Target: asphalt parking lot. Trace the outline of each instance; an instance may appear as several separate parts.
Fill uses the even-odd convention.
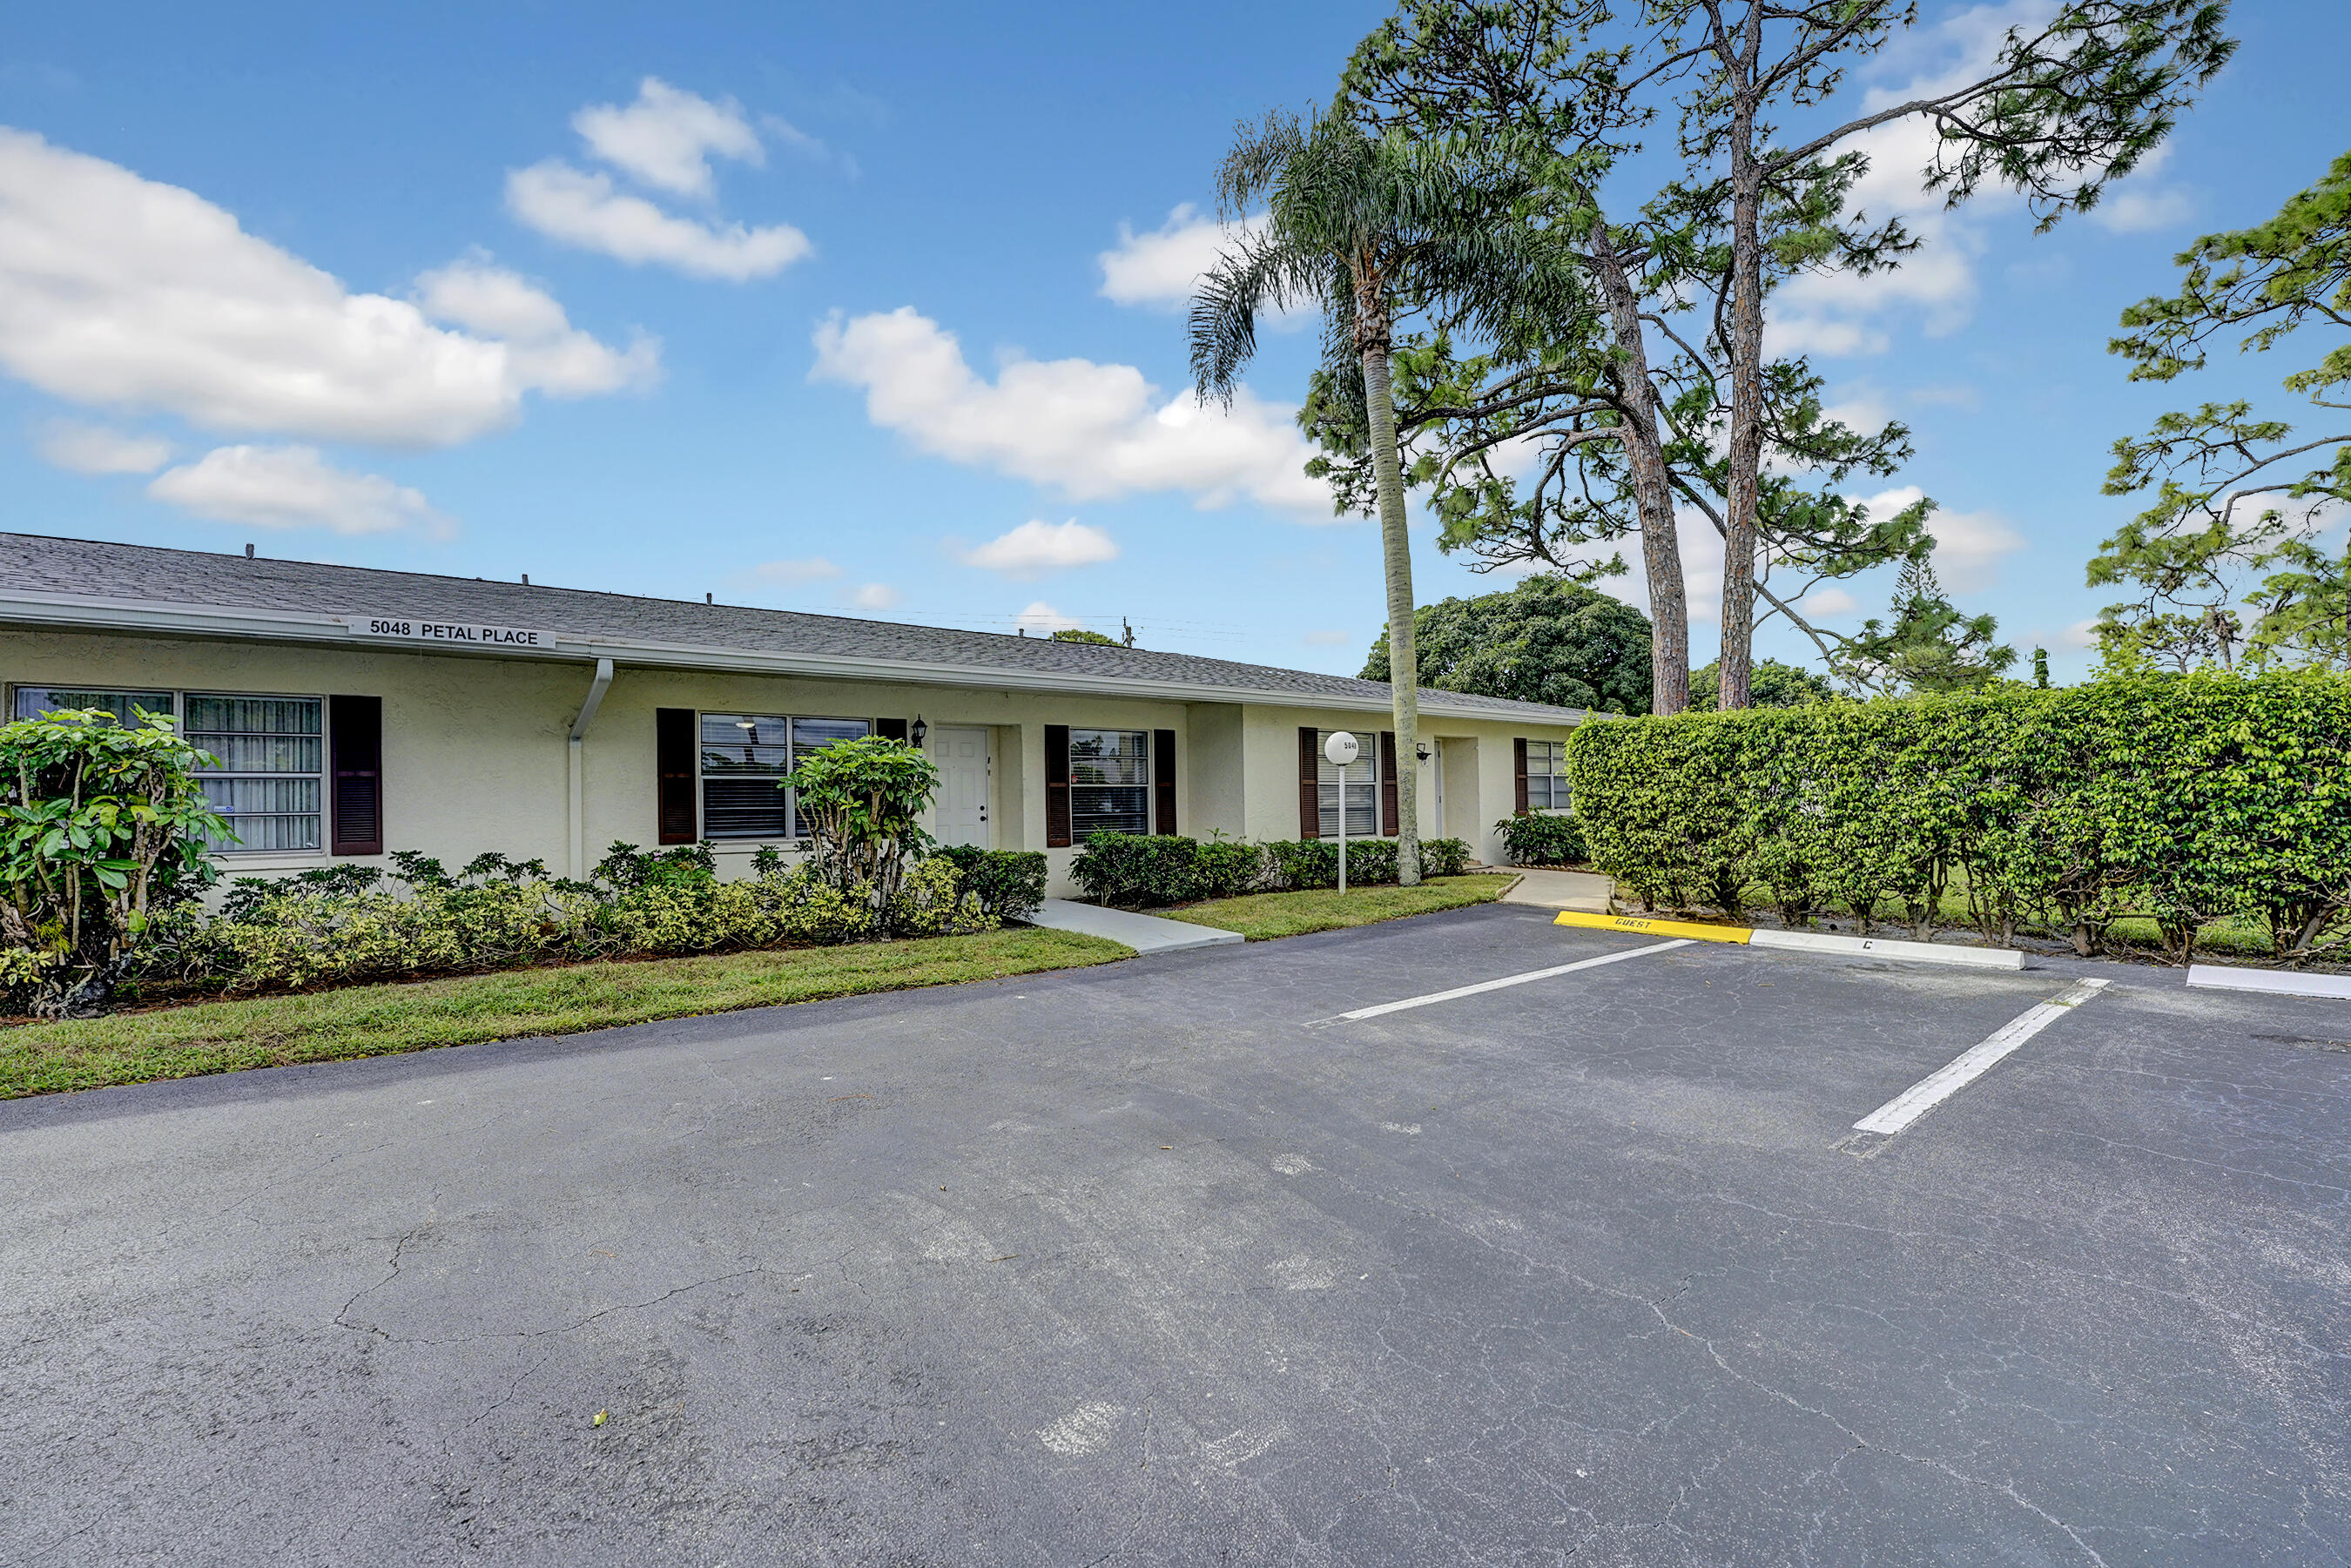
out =
[[[1349,1023],[1317,1023],[1351,1009],[1656,944],[1495,906],[1364,929],[977,986],[0,1105],[0,1560],[12,1563],[1635,1564],[2324,1563],[2351,1559],[2351,1004],[2184,990],[2176,972],[2064,964],[2008,975],[1698,945]],[[2085,975],[2112,982],[1898,1134],[1855,1136],[1853,1124]]]

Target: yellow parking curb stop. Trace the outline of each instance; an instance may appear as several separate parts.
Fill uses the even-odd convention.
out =
[[[1748,944],[1754,934],[1750,928],[1631,916],[1565,911],[1556,916],[1554,925],[1736,944]]]

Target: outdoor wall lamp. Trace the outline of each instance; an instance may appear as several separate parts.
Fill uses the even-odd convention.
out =
[[[913,722],[910,730],[910,735],[913,745],[918,748],[922,747],[928,727],[925,720],[919,715]]]
[[[1419,763],[1426,764],[1430,760],[1432,754],[1430,746],[1425,741],[1416,742],[1416,754]]]

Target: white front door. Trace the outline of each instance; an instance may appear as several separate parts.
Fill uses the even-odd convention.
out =
[[[984,728],[931,728],[925,748],[941,779],[936,802],[936,837],[942,843],[992,848],[989,812],[991,792],[989,732]]]

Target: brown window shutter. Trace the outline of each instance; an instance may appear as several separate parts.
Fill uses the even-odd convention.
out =
[[[1514,813],[1520,816],[1530,814],[1528,743],[1522,737],[1513,739],[1514,772]]]
[[[656,710],[658,841],[664,845],[694,843],[698,836],[698,814],[695,789],[697,739],[697,714],[693,709],[660,708]]]
[[[1070,777],[1070,728],[1066,726],[1044,726],[1045,761],[1044,766],[1046,841],[1048,847],[1068,847],[1072,841]]]
[[[1400,831],[1400,814],[1396,777],[1397,755],[1395,733],[1383,730],[1379,737],[1379,789],[1381,825],[1380,831],[1383,836],[1397,836]]]
[[[1176,732],[1171,729],[1158,729],[1152,732],[1152,747],[1155,790],[1155,831],[1161,835],[1173,835],[1177,832],[1176,800]]]
[[[1301,837],[1310,839],[1320,838],[1320,798],[1319,777],[1320,754],[1315,727],[1309,726],[1299,728]]]
[[[902,718],[877,718],[874,722],[877,737],[906,743],[910,743],[909,721]]]
[[[333,784],[330,852],[340,857],[382,854],[381,697],[336,695],[329,698]]]

